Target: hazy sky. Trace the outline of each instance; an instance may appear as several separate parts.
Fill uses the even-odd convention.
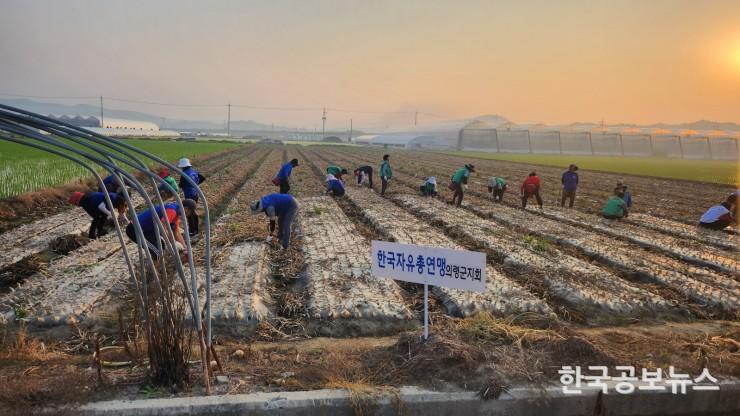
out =
[[[103,96],[162,102],[219,104],[228,102],[273,107],[323,107],[372,111],[419,111],[451,118],[497,113],[519,122],[563,123],[577,121],[635,122],[679,122],[705,119],[740,122],[740,1],[410,1],[129,1],[64,1],[0,0],[0,92],[44,96]],[[233,109],[232,118],[311,127],[321,124],[321,112]],[[111,107],[134,109],[171,117],[225,119],[224,108],[173,108],[110,102]],[[414,117],[334,112],[329,112],[328,127],[339,128],[354,118],[356,127],[411,123]],[[437,119],[421,115],[421,123]]]

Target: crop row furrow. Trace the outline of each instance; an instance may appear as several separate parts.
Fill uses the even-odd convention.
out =
[[[642,227],[654,229],[666,234],[673,235],[680,238],[691,239],[705,245],[714,246],[729,251],[736,252],[740,247],[740,238],[736,235],[714,230],[704,228],[650,215],[639,213],[630,213],[629,217],[622,221]]]
[[[395,327],[408,325],[414,318],[413,313],[404,304],[400,288],[393,280],[371,276],[369,258],[370,246],[367,240],[360,236],[352,223],[337,204],[329,197],[300,198],[299,217],[299,228],[303,238],[303,246],[306,262],[305,286],[309,296],[308,309],[310,317],[317,320],[355,320],[372,321],[383,324],[376,330],[391,331]]]
[[[691,240],[677,238],[669,235],[653,232],[644,228],[630,224],[604,219],[572,210],[567,211],[548,207],[543,210],[543,214],[552,219],[578,227],[585,227],[597,232],[613,237],[618,238],[659,251],[683,260],[712,268],[727,273],[734,274],[738,271],[737,253],[728,253],[718,250],[706,250],[706,246],[698,247],[698,243],[692,244]]]
[[[628,314],[668,310],[669,306],[665,300],[643,289],[632,286],[608,270],[566,254],[554,247],[543,246],[539,240],[523,238],[495,222],[479,218],[473,214],[460,209],[455,209],[437,200],[427,199],[409,195],[399,195],[394,199],[411,211],[439,222],[444,227],[463,234],[467,238],[482,244],[487,249],[495,253],[504,263],[514,265],[517,269],[535,270],[557,296],[568,303],[575,305],[584,304],[609,311]]]
[[[536,234],[542,237],[570,247],[586,255],[613,267],[634,273],[676,290],[699,303],[717,306],[731,313],[736,313],[740,307],[740,289],[737,282],[723,274],[644,249],[639,246],[608,237],[594,232],[549,219],[535,213],[499,204],[494,205],[488,200],[466,195],[464,206],[485,218],[492,218],[503,225]],[[395,169],[395,176],[413,187],[418,178],[408,175],[404,169]]]
[[[250,177],[233,196],[225,208],[224,213],[214,225],[213,287],[211,295],[213,323],[221,330],[243,333],[244,328],[253,328],[255,324],[271,318],[275,315],[268,287],[269,278],[271,273],[268,256],[268,247],[263,241],[245,241],[247,237],[256,237],[253,232],[244,232],[250,221],[265,221],[249,214],[249,205],[252,200],[258,198],[281,161],[281,152],[273,150],[264,159],[259,161],[259,166]]]
[[[624,242],[547,219],[527,211],[506,207],[482,208],[471,205],[471,209],[504,224],[522,229],[526,229],[543,237],[571,247],[584,253],[618,268],[629,269],[679,291],[685,295],[702,303],[714,304],[731,311],[737,311],[740,307],[739,290],[737,282],[716,272],[680,261],[664,255],[644,250]]]
[[[601,268],[552,248],[542,251],[534,250],[523,235],[519,234],[488,220],[484,220],[466,211],[452,208],[437,200],[402,194],[392,194],[391,198],[414,214],[437,222],[456,235],[462,234],[465,238],[483,246],[503,262],[519,269],[532,271],[547,285],[549,290],[562,301],[572,306],[582,308],[589,307],[621,313],[659,312],[667,310],[669,306],[664,299],[645,290],[628,284],[608,270]],[[401,223],[406,224],[409,219],[404,219]]]
[[[444,304],[449,314],[461,316],[467,316],[483,311],[493,313],[500,316],[531,312],[549,315],[552,311],[545,302],[528,292],[517,283],[491,266],[486,267],[487,278],[485,293],[470,292],[435,286],[432,291]],[[465,248],[448,237],[371,191],[363,189],[350,189],[346,196],[362,211],[365,218],[385,235],[398,243],[438,247],[464,251]]]
[[[96,306],[118,300],[127,289],[128,271],[116,234],[112,234],[71,252],[69,256],[53,260],[50,264],[47,271],[33,275],[15,290],[0,298],[0,314],[7,321],[22,317],[23,321],[40,326],[78,322],[88,318]],[[228,168],[234,167],[227,173],[226,168],[213,172],[208,179],[209,187],[204,187],[204,192],[212,205],[217,206],[230,194],[218,191],[242,181],[246,173],[254,163],[238,163],[238,157],[234,157]],[[135,244],[127,243],[127,248],[132,257],[133,264],[138,264],[137,248]]]
[[[42,252],[49,247],[49,243],[56,238],[83,233],[89,228],[90,218],[82,209],[72,209],[34,222],[17,227],[0,235],[0,269],[15,263],[28,256]],[[203,166],[202,173],[209,175],[222,169],[226,164],[231,163],[242,153],[237,151],[221,155],[217,158],[209,159],[207,163]],[[133,192],[132,193],[135,202],[139,203],[144,201]]]

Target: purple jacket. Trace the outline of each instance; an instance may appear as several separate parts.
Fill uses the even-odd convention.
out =
[[[578,183],[578,174],[575,172],[567,171],[563,173],[561,181],[563,185],[563,189],[566,191],[575,191],[577,187]]]

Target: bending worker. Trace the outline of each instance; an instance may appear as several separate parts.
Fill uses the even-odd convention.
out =
[[[327,175],[332,175],[337,179],[343,182],[344,182],[342,176],[343,175],[348,173],[347,169],[343,168],[339,166],[331,165],[326,170]]]
[[[178,250],[185,250],[185,243],[180,225],[180,213],[177,203],[164,203],[164,213],[161,205],[156,205],[155,209],[157,216],[162,223],[163,227],[169,226],[173,233]],[[147,248],[156,263],[161,257],[161,253],[157,246],[157,235],[155,230],[156,224],[151,208],[137,214],[137,219],[141,227]],[[184,213],[186,217],[191,215],[195,212],[196,206],[195,201],[186,198],[183,202]],[[132,223],[126,227],[126,234],[130,240],[138,243],[134,224]],[[166,247],[164,241],[161,241],[162,247]],[[160,234],[160,238],[165,239],[165,235]],[[188,252],[182,253],[186,256]]]
[[[298,159],[294,159],[284,164],[276,176],[276,179],[279,183],[278,182],[280,194],[285,194],[289,193],[290,188],[289,179],[291,175],[293,168],[298,166]]]
[[[504,194],[507,188],[507,183],[505,179],[501,177],[490,177],[488,183],[488,188],[489,192],[492,192],[494,202],[502,202]]]
[[[700,227],[715,230],[721,230],[733,224],[737,219],[733,217],[732,208],[732,204],[730,198],[717,205],[711,207],[701,216],[699,224]]]
[[[466,164],[465,166],[457,170],[452,177],[452,181],[450,185],[450,189],[454,191],[452,202],[454,205],[456,200],[457,200],[456,206],[460,206],[463,199],[464,186],[467,185],[470,173],[475,172],[474,165],[470,164]]]
[[[437,186],[436,177],[431,176],[426,178],[424,182],[420,187],[420,189],[422,196],[428,196],[437,197]]]
[[[99,192],[103,192],[107,190],[110,193],[119,193],[122,187],[120,178],[114,174],[110,174],[103,179],[103,185],[99,187]],[[124,183],[129,184],[128,180],[124,178]]]
[[[251,212],[253,216],[263,211],[269,217],[269,234],[266,240],[269,244],[272,240],[276,225],[278,226],[278,238],[284,250],[287,249],[290,243],[292,223],[298,211],[298,204],[294,197],[288,194],[271,194],[265,196],[251,204]]]
[[[177,193],[179,192],[179,187],[177,181],[171,176],[169,171],[166,167],[162,167],[158,172],[158,176],[162,179]]]
[[[326,193],[334,197],[339,197],[344,196],[345,190],[343,182],[339,180],[329,173],[326,178],[326,183],[327,189]]]
[[[75,192],[69,197],[69,202],[73,205],[82,207],[88,213],[92,219],[88,235],[89,239],[96,239],[106,234],[105,226],[108,220],[112,220],[111,208],[107,203],[104,192],[92,192],[84,194],[81,192]],[[114,207],[124,221],[127,221],[125,214],[127,207],[126,199],[123,196],[116,193],[108,193]]]
[[[372,177],[373,175],[373,171],[372,167],[365,165],[366,166],[361,166],[354,170],[354,174],[356,177],[358,186],[362,186],[364,184],[368,184],[371,189],[373,188],[373,181]]]
[[[179,160],[178,166],[184,173],[180,180],[180,186],[186,199],[189,199],[197,203],[199,198],[196,187],[190,184],[191,183],[184,178],[186,174],[197,186],[204,182],[207,179],[195,169],[188,158],[183,158]],[[187,218],[189,233],[192,237],[199,233],[199,219],[194,208]]]
[[[544,209],[543,208],[543,202],[540,193],[541,182],[539,177],[537,175],[534,171],[530,173],[521,186],[522,208],[526,208],[528,200],[531,196],[534,196],[539,206],[540,210]]]

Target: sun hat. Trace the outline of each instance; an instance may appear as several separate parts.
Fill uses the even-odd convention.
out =
[[[80,202],[84,195],[84,193],[77,191],[78,192],[73,192],[70,196],[68,200],[69,203],[73,205],[79,205]]]
[[[179,168],[190,167],[192,166],[190,160],[187,158],[182,158],[179,160],[178,167]]]

